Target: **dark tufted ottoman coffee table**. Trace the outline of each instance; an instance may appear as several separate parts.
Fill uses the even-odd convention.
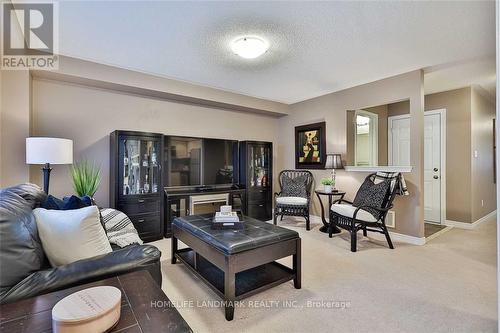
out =
[[[218,295],[225,301],[225,314],[226,320],[232,320],[234,315],[234,302],[293,279],[295,288],[301,289],[301,240],[297,232],[250,218],[245,217],[245,228],[241,230],[214,230],[210,228],[211,222],[211,217],[193,215],[174,219],[172,226],[172,264],[179,260],[211,288]],[[276,262],[274,260],[293,255],[293,269]],[[178,239],[191,248],[178,249]]]

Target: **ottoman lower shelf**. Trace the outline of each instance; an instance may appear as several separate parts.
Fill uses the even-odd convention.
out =
[[[290,268],[276,262],[270,262],[235,274],[235,300],[240,300],[264,290],[280,284],[295,278],[295,272]],[[198,254],[195,265],[195,258],[196,254],[191,248],[178,250],[176,257],[198,276],[220,297],[224,299],[224,272],[204,258]]]

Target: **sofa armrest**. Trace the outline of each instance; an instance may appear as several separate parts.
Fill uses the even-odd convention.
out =
[[[110,253],[74,262],[70,264],[39,271],[33,273],[7,291],[1,298],[0,303],[7,303],[26,298],[33,297],[38,295],[87,283],[139,270],[148,270],[161,288],[161,276],[160,259],[161,253],[156,247],[149,245],[133,245],[122,249],[114,251]]]

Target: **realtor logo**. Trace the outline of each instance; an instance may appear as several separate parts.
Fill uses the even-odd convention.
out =
[[[37,69],[53,70],[58,68],[58,23],[58,2],[42,2],[15,2],[2,4],[2,40],[1,69],[12,69],[16,70]]]

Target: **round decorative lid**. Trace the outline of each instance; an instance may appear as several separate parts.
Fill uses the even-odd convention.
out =
[[[100,317],[118,306],[121,301],[121,292],[118,288],[111,286],[99,286],[82,290],[69,295],[59,301],[52,309],[52,320],[60,322],[80,322],[94,319]]]

